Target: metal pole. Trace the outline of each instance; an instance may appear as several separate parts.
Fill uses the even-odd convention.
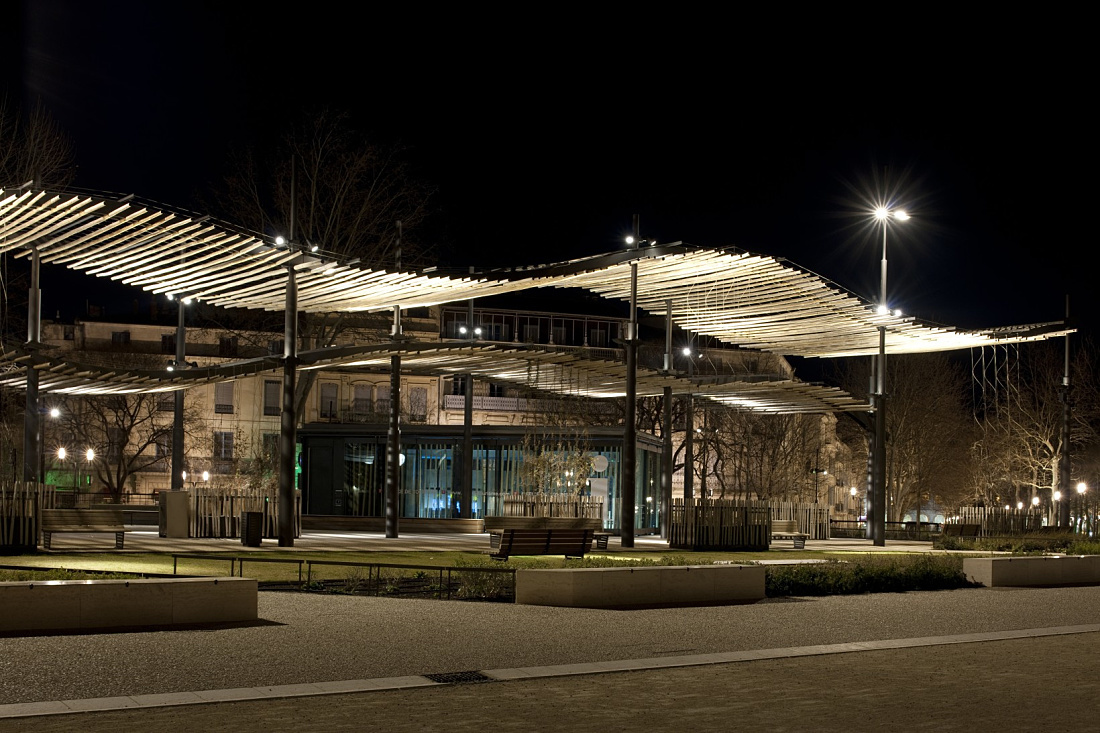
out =
[[[184,423],[183,419],[184,405],[184,390],[176,390],[174,393],[173,418],[170,489],[174,491],[183,490],[184,452]],[[178,310],[175,359],[176,363],[176,369],[183,369],[185,362],[185,340],[186,336],[185,323],[185,315],[186,309],[183,298],[177,296]]]
[[[879,327],[879,350],[876,374],[874,453],[874,518],[873,543],[877,546],[884,546],[886,514],[886,376],[886,357],[885,353],[886,329],[884,325]],[[882,243],[880,308],[887,308],[887,230],[885,220],[882,224],[883,234]]]
[[[694,495],[694,417],[693,394],[690,390],[686,396],[685,411],[685,455],[683,487],[685,509],[693,503]],[[692,381],[694,366],[693,355],[688,362],[688,370],[689,382]]]
[[[472,373],[465,374],[462,469],[461,473],[460,516],[466,519],[472,519],[473,475],[474,471],[473,460],[473,436],[472,431],[474,380]],[[474,340],[474,315],[473,298],[468,303],[468,316],[467,320],[468,338]],[[470,267],[471,276],[474,268]]]
[[[296,448],[295,381],[298,358],[297,349],[297,314],[298,296],[294,264],[288,266],[285,303],[284,357],[282,400],[279,447],[279,494],[278,543],[280,547],[293,547],[295,538],[294,511]]]
[[[391,397],[389,425],[387,439],[387,465],[385,495],[385,530],[387,538],[399,538],[400,490],[401,476],[400,458],[401,452],[400,423],[401,355],[396,349],[399,345],[402,334],[400,307],[394,306],[394,320],[391,332],[395,343],[395,353],[391,357]]]
[[[1061,458],[1059,465],[1059,486],[1062,498],[1058,506],[1058,527],[1069,527],[1070,522],[1069,511],[1071,472],[1071,439],[1072,417],[1070,350],[1070,337],[1068,333],[1064,336],[1064,371],[1061,394],[1063,405],[1063,415],[1062,434],[1060,450]],[[1070,318],[1070,309],[1069,294],[1066,298],[1065,319],[1068,325]]]
[[[671,509],[673,448],[672,439],[672,387],[666,386],[663,390],[662,461],[660,507],[660,537],[667,540],[670,536],[670,515]],[[672,376],[673,368],[672,343],[672,299],[666,300],[666,332],[664,366],[665,377]]]
[[[631,263],[630,276],[630,310],[627,336],[625,344],[626,368],[626,403],[624,433],[622,483],[620,494],[620,515],[621,547],[634,548],[636,487],[636,370],[637,324],[636,310],[637,294],[637,261]],[[633,249],[638,247],[639,223],[638,216],[634,215],[633,227],[634,235]]]
[[[27,482],[40,482],[44,479],[39,473],[41,461],[41,420],[38,395],[39,380],[37,370],[32,361],[27,367],[27,386],[25,399],[23,480]],[[40,256],[36,247],[31,248],[31,279],[28,296],[28,312],[27,341],[29,349],[36,350],[41,342],[41,321]]]

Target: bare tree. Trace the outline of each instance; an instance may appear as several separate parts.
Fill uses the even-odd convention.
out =
[[[1011,391],[1011,403],[1003,402],[987,410],[981,423],[981,434],[976,453],[980,456],[985,498],[995,503],[1021,501],[1028,503],[1037,496],[1047,500],[1055,489],[1067,494],[1072,488],[1057,485],[1063,452],[1063,427],[1064,419],[1062,381],[1064,370],[1064,352],[1062,343],[1048,342],[1021,347],[1019,354],[1019,369]],[[1094,348],[1087,343],[1076,351],[1071,367],[1072,390],[1069,396],[1072,405],[1071,450],[1074,454],[1088,455],[1097,438],[1097,425],[1100,420],[1100,394],[1096,380]]]
[[[402,268],[426,265],[433,252],[418,236],[429,215],[434,188],[415,177],[404,146],[373,142],[353,129],[346,114],[323,109],[294,124],[271,150],[245,150],[231,158],[231,173],[213,192],[207,207],[229,221],[269,234],[290,234],[293,209],[294,240],[309,249],[317,246],[319,254],[360,261],[365,266],[394,268],[399,245]],[[298,328],[303,348],[320,348],[334,344],[348,326],[348,318],[338,313],[303,315]],[[316,371],[301,372],[296,387],[297,414],[303,415],[305,402],[316,380]],[[239,328],[273,330],[282,324],[242,322]]]
[[[76,172],[72,141],[39,102],[26,114],[5,97],[0,97],[0,189],[32,182],[38,187],[55,188],[67,186],[72,182]]]
[[[929,500],[950,506],[957,506],[972,494],[974,466],[970,452],[975,436],[966,403],[966,378],[959,367],[942,354],[893,355],[887,362],[887,516],[894,521],[900,521],[907,511],[914,510]],[[869,371],[869,360],[847,360],[840,366],[839,379],[843,387],[855,396],[866,397]],[[867,448],[864,434],[845,425],[844,436],[856,462],[866,456]]]

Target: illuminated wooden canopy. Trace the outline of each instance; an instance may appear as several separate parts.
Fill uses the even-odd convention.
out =
[[[277,244],[275,238],[238,230],[202,217],[123,199],[26,189],[0,191],[0,251],[24,258],[36,252],[40,261],[124,283],[150,292],[193,297],[218,306],[283,311],[289,271],[295,271],[298,309],[308,312],[377,311],[435,305],[538,288],[582,288],[609,299],[629,301],[631,263],[637,263],[639,308],[662,317],[670,301],[675,326],[732,345],[786,356],[837,357],[868,355],[878,352],[878,327],[885,326],[887,352],[895,354],[953,350],[1050,338],[1067,332],[1061,322],[969,331],[921,323],[914,318],[877,315],[870,304],[822,278],[779,259],[733,251],[704,249],[678,243],[622,251],[563,263],[458,274],[398,271],[341,261],[322,250],[311,251],[293,244]],[[460,364],[475,357],[443,348],[437,358]],[[518,362],[545,364],[549,358],[528,351]],[[618,380],[609,378],[607,394],[623,392]],[[76,380],[81,372],[56,367],[67,379]],[[129,373],[110,377],[119,384],[138,378]],[[491,358],[508,360],[498,347]],[[604,368],[588,363],[592,376]],[[102,383],[104,378],[85,374],[91,382]],[[478,371],[468,365],[443,368]],[[145,382],[143,389],[163,388]],[[58,389],[76,389],[74,382]]]
[[[599,398],[625,397],[625,366],[620,362],[591,357],[589,350],[531,346],[509,346],[472,342],[404,342],[387,344],[338,347],[302,352],[299,357],[302,369],[351,370],[358,372],[389,373],[392,355],[401,355],[403,373],[430,376],[472,374],[476,377],[558,395]],[[168,372],[164,369],[106,367],[53,358],[21,348],[0,353],[0,387],[25,390],[27,365],[36,367],[40,391],[62,394],[118,394],[168,392],[255,374],[282,371],[282,358],[265,357]],[[749,412],[779,413],[867,411],[870,407],[837,389],[790,379],[763,378],[754,376],[700,377],[693,378],[642,368],[638,370],[637,396],[660,396],[667,385],[677,395],[692,393]]]

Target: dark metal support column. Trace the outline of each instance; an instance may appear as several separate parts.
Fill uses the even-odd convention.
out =
[[[1068,528],[1070,524],[1071,476],[1071,451],[1072,407],[1071,390],[1070,337],[1068,333],[1064,336],[1064,373],[1062,382],[1061,397],[1063,405],[1063,419],[1060,451],[1059,474],[1058,487],[1061,493],[1061,499],[1058,504],[1058,511],[1057,522],[1059,527]],[[1069,296],[1067,294],[1065,317],[1068,326],[1070,318]]]
[[[466,519],[473,518],[472,508],[474,464],[473,435],[472,430],[474,379],[472,374],[465,375],[464,396],[463,442],[460,505],[460,517]]]
[[[684,464],[683,494],[686,508],[692,504],[694,499],[694,402],[693,393],[689,392],[685,397],[685,434],[684,449],[685,453]],[[692,382],[694,358],[694,353],[689,358],[688,367],[689,382]]]
[[[39,403],[39,382],[37,369],[32,363],[27,366],[27,384],[25,401],[23,481],[29,482],[40,482],[45,479],[40,473],[42,460],[41,419]],[[31,250],[31,279],[28,296],[28,318],[27,341],[29,349],[35,350],[41,342],[41,301],[40,278],[40,256],[36,247]]]
[[[297,350],[298,326],[297,312],[298,308],[298,294],[294,266],[289,264],[286,289],[284,343],[284,360],[279,448],[278,543],[280,547],[293,547],[295,538],[294,505],[295,487],[296,447],[295,381],[298,358]]]
[[[170,490],[177,491],[184,489],[183,473],[186,469],[184,458],[184,390],[176,390],[174,394]],[[177,297],[178,315],[176,336],[175,369],[184,369],[186,354],[185,341],[186,337],[185,318],[186,308],[183,297]]]
[[[636,385],[637,315],[637,262],[631,262],[631,271],[630,313],[625,342],[626,370],[626,405],[624,423],[623,465],[620,474],[622,483],[620,489],[620,522],[621,548],[634,548],[635,530],[636,474],[636,409],[637,389]],[[633,225],[633,247],[637,249],[639,236],[639,218],[635,214]]]
[[[886,402],[885,386],[886,376],[886,361],[885,350],[886,330],[885,326],[879,326],[879,351],[876,372],[876,391],[874,397],[875,413],[873,450],[874,454],[874,532],[873,543],[876,547],[885,545],[886,508]]]
[[[391,357],[391,397],[389,423],[387,439],[385,498],[385,532],[387,538],[398,538],[399,534],[400,495],[401,467],[400,463],[401,449],[400,425],[401,373],[401,353],[394,353]],[[395,347],[399,346],[402,334],[400,307],[395,305],[392,331]]]
[[[672,388],[667,386],[663,389],[662,450],[662,466],[660,487],[661,491],[659,503],[660,519],[660,535],[662,539],[668,539],[670,535],[670,519],[673,470],[672,472],[673,447],[672,442]],[[663,372],[667,376],[671,376],[674,370],[672,350],[672,300],[666,300],[666,330],[664,366]]]
[[[473,435],[472,430],[473,410],[474,380],[473,375],[468,373],[464,377],[464,410],[462,455],[460,479],[461,483],[459,497],[461,518],[468,519],[473,518],[472,508],[474,467],[473,462]],[[468,308],[467,323],[467,337],[472,340],[476,338],[474,319],[474,304],[472,298],[467,303]],[[469,272],[473,274],[473,266]]]

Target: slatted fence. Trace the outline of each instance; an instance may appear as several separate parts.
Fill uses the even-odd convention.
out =
[[[492,516],[522,517],[554,517],[593,518],[598,519],[603,517],[603,503],[600,497],[584,496],[567,494],[523,493],[510,495],[502,498],[499,503],[499,513],[493,513]]]
[[[190,518],[191,537],[206,538],[240,538],[241,512],[258,512],[263,514],[262,536],[266,538],[278,538],[279,516],[279,504],[277,490],[267,490],[196,488],[191,491],[192,512]],[[294,500],[294,537],[301,537],[301,495],[296,490]]]
[[[0,552],[16,552],[36,549],[40,531],[39,520],[43,508],[55,508],[56,495],[52,487],[34,483],[14,482],[16,483],[0,483]]]
[[[696,499],[687,507],[683,499],[673,499],[670,518],[670,547],[676,549],[705,550],[766,550],[770,546],[772,521],[795,520],[798,524],[798,529],[813,539],[827,539],[829,534],[828,505],[802,503],[709,499]]]

